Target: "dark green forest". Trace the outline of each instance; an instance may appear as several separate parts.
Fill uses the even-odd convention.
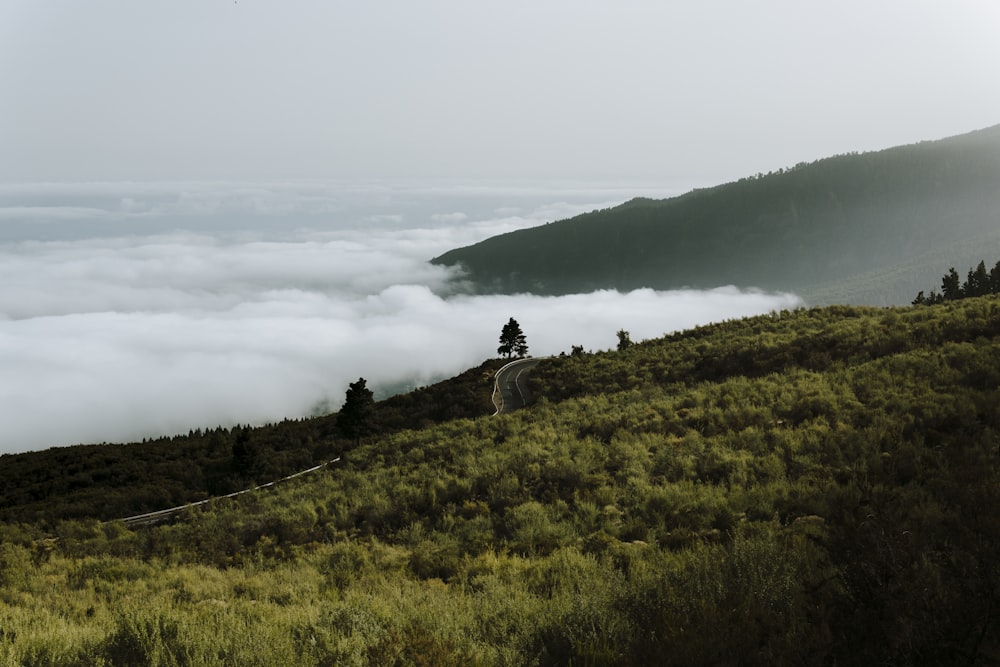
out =
[[[38,522],[8,514],[0,527],[0,658],[5,664],[64,665],[991,665],[1000,658],[1000,296],[987,295],[897,308],[842,306],[794,310],[709,325],[605,352],[580,353],[544,361],[530,375],[533,406],[501,416],[448,415],[430,388],[398,405],[398,421],[382,419],[382,432],[354,445],[336,435],[330,418],[273,425],[251,434],[314,432],[324,448],[348,447],[338,465],[266,490],[205,504],[167,524],[133,529],[76,508],[72,519],[42,513]],[[448,393],[490,400],[487,365],[462,376]],[[86,458],[119,449],[94,447]]]
[[[868,153],[840,155],[663,200],[635,199],[619,206],[495,237],[472,246],[453,250],[432,261],[445,265],[461,265],[478,292],[554,294],[583,293],[599,289],[630,290],[643,287],[659,289],[710,288],[731,284],[740,287],[795,292],[812,304],[845,303],[900,306],[937,278],[937,267],[951,263],[972,264],[984,254],[1000,255],[1000,125],[960,136]]]

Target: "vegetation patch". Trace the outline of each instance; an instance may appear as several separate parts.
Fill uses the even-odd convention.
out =
[[[542,362],[530,375],[535,405],[498,417],[459,418],[359,439],[337,466],[261,492],[201,506],[173,524],[133,529],[95,517],[0,524],[0,655],[7,665],[309,665],[988,664],[1000,655],[1000,626],[1000,300],[985,296],[903,308],[834,307],[778,313],[708,326],[598,354],[578,354]]]

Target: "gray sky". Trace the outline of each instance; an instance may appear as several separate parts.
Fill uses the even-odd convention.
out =
[[[178,0],[154,2],[0,0],[0,182],[185,179],[382,178],[566,179],[706,185],[847,151],[875,149],[960,133],[1000,122],[1000,4],[993,0],[943,2],[922,0],[814,2],[795,0],[672,2],[561,0],[492,3],[441,0],[361,2],[332,1]]]

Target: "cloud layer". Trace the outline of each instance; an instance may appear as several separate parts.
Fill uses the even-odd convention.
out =
[[[77,228],[68,238],[0,242],[0,388],[0,452],[86,442],[127,441],[234,423],[260,423],[307,415],[320,404],[340,405],[347,383],[363,375],[375,388],[427,382],[454,374],[495,355],[499,331],[510,316],[519,320],[534,356],[556,354],[578,344],[593,350],[614,347],[618,328],[628,329],[634,341],[702,323],[798,305],[795,296],[743,292],[731,287],[705,292],[601,292],[561,297],[447,295],[448,270],[427,264],[426,259],[451,247],[538,222],[557,209],[563,216],[595,207],[590,204],[545,205],[526,211],[487,215],[460,211],[458,197],[439,194],[420,220],[395,194],[397,221],[377,223],[360,206],[350,222],[330,216],[322,229],[315,219],[285,215],[303,225],[276,232],[244,216],[241,231],[163,231],[165,217],[139,229],[158,233],[89,238]],[[132,198],[134,210],[146,210],[142,198]],[[478,208],[492,210],[480,194]]]

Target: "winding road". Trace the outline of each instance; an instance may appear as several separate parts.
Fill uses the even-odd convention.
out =
[[[512,361],[499,369],[496,373],[493,400],[496,410],[495,415],[506,413],[525,406],[530,397],[527,387],[522,381],[522,375],[540,363],[545,358],[525,358]],[[278,483],[317,471],[333,463],[340,461],[340,457],[331,460],[272,482],[248,489],[171,508],[117,519],[130,528],[155,524],[171,518],[184,511],[223,498],[230,498],[254,491],[274,486]]]
[[[496,407],[495,416],[524,406],[530,398],[527,388],[521,381],[521,375],[534,367],[545,358],[526,358],[512,361],[498,370],[495,376],[495,385],[493,395],[493,402]]]

